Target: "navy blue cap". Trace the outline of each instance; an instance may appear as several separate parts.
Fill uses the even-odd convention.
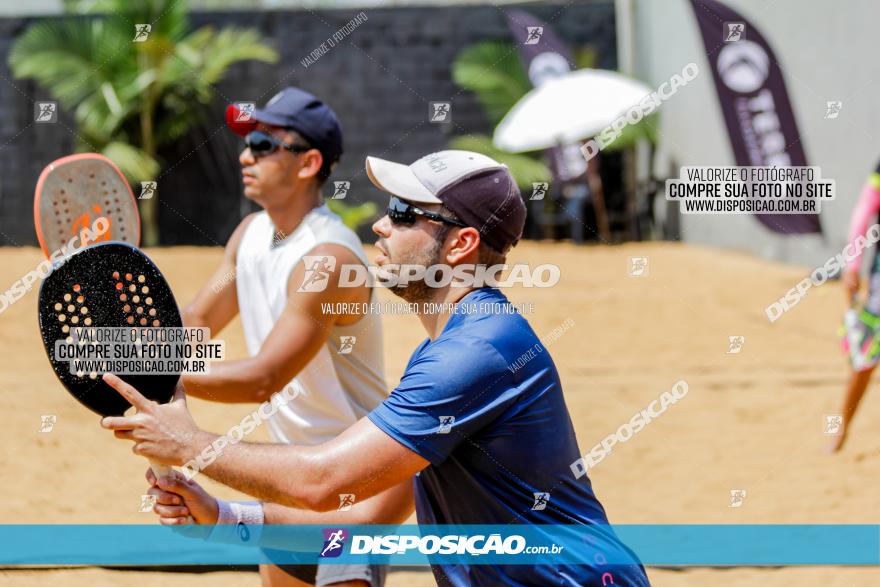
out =
[[[252,131],[259,122],[293,129],[332,162],[338,161],[343,152],[342,131],[336,115],[332,109],[310,93],[295,87],[287,87],[271,98],[264,107],[255,109],[252,115],[242,117],[240,108],[236,104],[228,105],[226,115],[226,122],[230,129],[238,135],[243,136]]]

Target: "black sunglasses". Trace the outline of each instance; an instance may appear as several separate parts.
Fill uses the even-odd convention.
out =
[[[305,152],[313,148],[305,145],[287,144],[272,135],[264,131],[251,131],[245,138],[245,143],[255,157],[265,156],[274,152],[279,148],[283,148],[293,153]]]
[[[393,195],[390,199],[386,213],[393,224],[400,224],[411,225],[415,223],[418,215],[427,219],[461,227],[468,227],[463,222],[432,212],[427,211],[420,208]]]

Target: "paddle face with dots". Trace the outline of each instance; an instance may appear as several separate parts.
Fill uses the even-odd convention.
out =
[[[72,396],[89,409],[103,416],[121,416],[131,406],[119,393],[101,380],[102,373],[79,371],[71,374],[70,362],[57,360],[54,353],[56,340],[72,341],[73,328],[122,327],[155,328],[182,326],[181,316],[171,290],[160,271],[146,255],[136,248],[124,243],[110,242],[90,246],[73,254],[56,266],[40,287],[38,306],[40,332],[48,358],[57,377]],[[181,373],[125,375],[119,376],[140,391],[146,398],[166,404],[172,397]]]
[[[73,237],[78,236],[82,239],[83,231],[88,228],[100,217],[106,218],[108,227],[105,233],[92,239],[91,243],[115,241],[128,242],[138,247],[140,235],[140,220],[136,202],[129,184],[116,166],[104,156],[93,153],[82,153],[61,158],[49,164],[41,174],[36,187],[34,202],[34,216],[37,235],[44,254],[48,257],[66,245]]]

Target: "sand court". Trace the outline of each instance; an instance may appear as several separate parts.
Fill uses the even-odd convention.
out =
[[[612,523],[787,524],[880,523],[880,497],[869,480],[878,476],[880,403],[870,387],[841,455],[825,454],[824,416],[837,413],[848,369],[835,334],[845,308],[843,290],[834,281],[811,289],[799,304],[771,324],[763,310],[810,273],[810,268],[776,263],[731,251],[669,243],[637,243],[609,248],[526,242],[515,248],[511,262],[554,263],[560,267],[560,283],[550,288],[514,288],[507,292],[511,301],[534,311],[526,315],[558,366],[582,452],[588,451],[679,381],[686,380],[689,393],[624,442],[619,442],[588,472]],[[77,404],[54,378],[38,337],[35,288],[0,314],[0,348],[3,376],[0,380],[0,412],[7,416],[0,433],[4,449],[0,454],[0,521],[5,524],[157,523],[154,514],[138,513],[147,463],[98,426],[98,417]],[[867,568],[804,567],[776,569],[759,568],[671,570],[648,569],[652,583],[659,586],[834,585],[869,584],[878,571]],[[230,572],[195,574],[121,571],[89,568],[40,571],[0,571],[0,585],[108,585],[135,580],[142,585],[260,585],[256,573]],[[220,248],[175,247],[146,250],[171,284],[179,303],[187,303],[220,260]],[[390,387],[400,378],[410,353],[425,336],[414,316],[390,313],[384,316],[386,374]],[[254,409],[253,405],[222,405],[191,399],[191,411],[201,427],[221,433]],[[6,289],[43,259],[38,248],[0,248],[0,287]],[[236,320],[221,335],[229,358],[247,356],[240,325]],[[396,572],[391,574],[387,585],[416,587],[435,584],[429,572]],[[226,499],[241,498],[238,493],[202,478],[208,490]],[[633,257],[648,258],[642,276],[629,275]],[[55,416],[52,432],[40,432],[42,416]],[[740,507],[730,507],[732,490],[744,491]],[[267,440],[265,430],[257,429],[248,439]],[[386,291],[380,291],[380,302],[399,301]]]

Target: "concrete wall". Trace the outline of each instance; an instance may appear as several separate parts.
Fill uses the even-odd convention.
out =
[[[809,163],[821,167],[823,176],[837,180],[838,200],[822,205],[821,220],[827,238],[774,235],[749,215],[681,216],[682,240],[744,250],[771,258],[815,265],[844,246],[849,218],[862,184],[880,156],[880,63],[877,59],[875,23],[880,19],[880,3],[864,0],[831,3],[818,0],[722,0],[757,26],[774,50],[784,76]],[[661,108],[661,134],[658,164],[665,173],[668,161],[683,165],[734,165],[734,160],[703,45],[689,1],[682,0],[632,0],[635,75],[655,86],[693,60],[701,67],[701,75]],[[825,119],[825,107],[828,100],[843,101],[843,107],[838,119]]]
[[[194,28],[204,25],[256,27],[281,54],[281,62],[275,65],[250,62],[236,65],[216,88],[215,101],[201,122],[184,138],[160,152],[165,163],[158,185],[160,231],[163,244],[222,244],[251,205],[241,195],[238,155],[243,143],[224,128],[223,113],[229,101],[265,102],[283,85],[299,85],[327,101],[339,115],[345,132],[345,155],[331,179],[352,181],[347,203],[373,200],[384,206],[388,198],[373,188],[363,170],[366,154],[407,162],[447,146],[450,137],[476,132],[490,134],[492,129],[475,97],[452,83],[450,67],[459,51],[471,44],[486,40],[513,41],[501,8],[486,5],[363,9],[369,19],[314,64],[306,68],[300,61],[355,15],[359,9],[193,13],[190,18]],[[61,112],[58,124],[33,125],[33,102],[51,97],[30,81],[12,80],[5,58],[12,42],[32,20],[28,19],[0,19],[0,76],[15,83],[0,84],[0,245],[35,244],[32,208],[33,189],[42,168],[52,160],[72,152],[75,147],[75,124],[69,112]],[[522,6],[549,23],[574,47],[590,46],[596,50],[599,67],[615,69],[617,65],[613,0],[597,0],[587,3],[526,5]],[[429,101],[452,101],[452,124],[433,124],[428,121]]]

